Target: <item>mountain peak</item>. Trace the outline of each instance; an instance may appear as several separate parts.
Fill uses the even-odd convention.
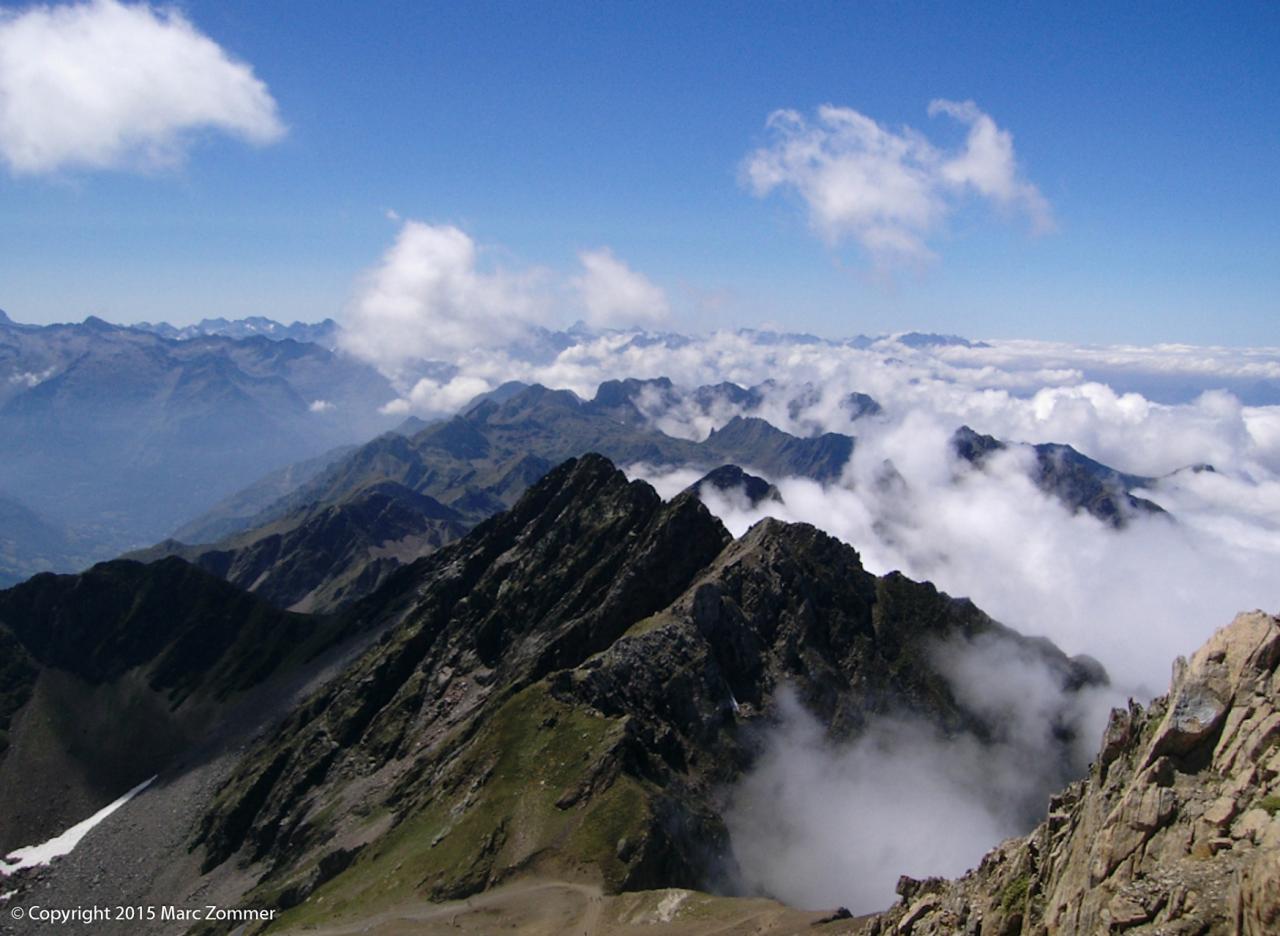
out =
[[[83,322],[83,326],[94,331],[102,332],[115,331],[118,327],[95,315],[88,315]]]
[[[696,494],[708,486],[713,489],[722,493],[741,492],[750,507],[756,507],[763,501],[782,502],[781,494],[775,486],[764,479],[752,474],[733,464],[726,464],[711,471],[685,489]]]

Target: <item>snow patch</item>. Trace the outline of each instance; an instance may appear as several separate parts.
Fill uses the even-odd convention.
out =
[[[23,869],[45,865],[70,853],[91,830],[149,786],[157,778],[153,776],[132,789],[88,818],[55,837],[39,845],[29,846],[15,850],[0,860],[0,876],[7,876]],[[5,899],[17,892],[10,892]]]

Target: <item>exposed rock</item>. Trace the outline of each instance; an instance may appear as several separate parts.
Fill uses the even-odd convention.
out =
[[[908,920],[914,936],[953,934],[957,917],[977,922],[966,931],[978,934],[1064,934],[1122,932],[1138,934],[1274,934],[1280,922],[1280,819],[1274,814],[1280,803],[1280,672],[1280,620],[1252,611],[1216,633],[1189,661],[1178,661],[1170,694],[1149,706],[1114,712],[1090,775],[1051,801],[1049,818],[1025,838],[1010,840],[985,857],[978,869],[940,889],[938,903],[926,912],[908,892],[896,907],[867,924],[863,932],[879,932]]]

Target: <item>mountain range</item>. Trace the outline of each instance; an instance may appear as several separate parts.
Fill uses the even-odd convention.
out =
[[[427,422],[380,412],[397,392],[374,368],[334,349],[338,332],[332,321],[286,326],[261,317],[235,321],[212,318],[182,329],[163,324],[120,327],[92,317],[79,324],[21,325],[0,313],[0,430],[8,444],[0,479],[0,583],[12,583],[43,570],[68,571],[170,537],[184,544],[215,544],[317,501],[333,504],[376,482],[393,481],[457,510],[467,525],[511,504],[526,485],[564,458],[598,450],[621,462],[710,469],[731,462],[774,481],[788,475],[834,480],[855,443],[851,436],[826,432],[806,414],[819,397],[814,387],[782,388],[770,382],[747,388],[725,383],[683,390],[665,379],[607,381],[590,401],[513,382],[480,396],[454,420]],[[1148,510],[1127,492],[1147,480],[1111,470],[1060,448],[1039,452],[1041,486],[1119,526],[1135,511]],[[548,359],[593,333],[578,325],[564,332],[539,331],[523,351],[530,360]],[[661,434],[664,415],[679,410],[719,427],[701,443]],[[852,393],[840,405],[852,422],[883,416],[883,404],[866,394]],[[893,338],[902,347],[962,347],[965,339],[912,333]],[[781,396],[799,437],[783,434],[765,421]],[[677,334],[622,335],[638,347],[657,342],[677,349],[689,340]],[[975,445],[973,433],[955,448],[976,464],[993,450],[994,440]],[[751,332],[752,341],[829,343],[825,338]],[[490,451],[467,450],[466,433],[483,434]],[[888,339],[858,338],[849,341],[867,348]],[[371,543],[391,541],[375,531]]]
[[[604,382],[591,400],[537,386],[510,384],[480,399],[453,418],[425,425],[412,435],[390,432],[367,444],[300,465],[285,478],[275,473],[184,526],[175,537],[130,556],[144,561],[175,554],[293,610],[327,611],[370,592],[393,568],[457,538],[480,521],[510,506],[555,463],[589,452],[599,452],[621,464],[696,468],[718,490],[741,487],[752,502],[782,499],[769,480],[800,476],[824,483],[836,483],[856,445],[855,437],[830,432],[804,439],[784,432],[755,416],[735,416],[700,442],[676,438],[654,429],[641,407],[656,400],[694,404],[709,410],[727,401],[749,411],[774,389],[720,384],[684,392],[663,379]],[[1074,510],[1084,510],[1117,528],[1139,513],[1163,513],[1158,506],[1127,491],[1153,486],[1156,480],[1117,472],[1063,445],[1034,446],[1035,484]],[[980,470],[990,455],[1010,446],[962,426],[951,441],[957,456]],[[871,397],[856,395],[847,403],[860,417],[873,418],[881,409]]]
[[[168,339],[185,340],[202,337],[219,336],[240,339],[260,336],[273,340],[290,340],[319,345],[331,351],[336,350],[340,328],[332,318],[313,323],[296,322],[286,325],[262,316],[253,316],[233,321],[222,317],[203,319],[191,325],[177,327],[164,322],[155,323],[140,322],[130,326],[139,330],[148,331]]]
[[[9,897],[25,906],[68,906],[101,901],[275,910],[271,933],[418,920],[425,930],[546,932],[547,913],[601,935],[665,923],[690,935],[771,925],[776,932],[907,933],[1229,932],[1265,933],[1280,911],[1273,886],[1280,856],[1278,797],[1280,622],[1261,613],[1243,617],[1178,668],[1170,698],[1115,712],[1088,776],[1074,783],[1081,697],[1107,681],[1099,665],[1003,627],[973,605],[897,574],[869,575],[855,550],[809,526],[764,519],[735,541],[690,490],[667,501],[596,454],[555,466],[506,509],[454,541],[389,573],[370,593],[328,616],[286,613],[178,558],[105,563],[79,575],[41,575],[0,594],[1,795],[7,805],[0,850],[46,838],[152,774],[159,778],[66,857],[8,878]],[[859,737],[876,718],[909,718],[980,747],[1016,743],[1018,697],[974,695],[939,650],[1025,660],[1050,675],[1052,732],[1035,754],[1038,777],[1020,807],[1029,829],[1051,793],[1049,818],[1027,836],[1002,845],[960,882],[901,880],[901,904],[873,917],[799,910],[734,894],[737,863],[724,792],[754,767],[788,697],[796,699],[835,747]],[[185,932],[189,924],[106,923],[99,932]]]

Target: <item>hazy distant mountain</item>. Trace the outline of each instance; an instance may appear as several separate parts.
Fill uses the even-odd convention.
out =
[[[13,584],[39,572],[69,568],[88,563],[92,555],[102,548],[102,544],[75,540],[66,529],[36,513],[14,499],[0,495],[0,588]]]
[[[774,387],[743,388],[727,383],[681,393],[667,379],[606,381],[590,401],[569,392],[511,383],[465,407],[460,415],[428,425],[409,437],[393,431],[357,448],[336,451],[269,476],[224,501],[215,510],[186,524],[174,537],[134,555],[141,558],[178,555],[288,608],[328,611],[371,592],[398,565],[434,551],[493,514],[508,508],[558,461],[594,452],[623,463],[710,471],[694,488],[707,484],[722,491],[739,490],[750,508],[780,496],[768,479],[804,477],[823,482],[837,481],[857,442],[852,436],[830,433],[805,439],[790,435],[759,418],[736,416],[701,442],[667,436],[651,427],[641,401],[715,406],[717,401],[753,408]],[[1065,446],[1038,446],[1036,484],[1074,510],[1083,510],[1119,528],[1134,511],[1161,512],[1157,505],[1129,494],[1128,487],[1149,486],[1152,480],[1118,473]],[[980,468],[988,455],[1006,444],[964,428],[952,440],[958,454]],[[875,415],[879,405],[866,395],[854,394],[846,404],[860,414]],[[765,477],[746,473],[744,464]]]
[[[892,340],[911,348],[953,347],[974,348],[987,348],[991,346],[983,341],[974,342],[959,336],[946,334],[911,332],[891,336]]]
[[[386,380],[369,366],[315,344],[255,337],[203,336],[177,340],[91,318],[80,324],[40,326],[20,325],[0,320],[0,437],[5,438],[5,457],[0,460],[0,490],[79,542],[98,558],[159,539],[180,523],[267,472],[348,442],[362,441],[395,423],[376,411],[395,395]],[[23,553],[22,539],[11,530],[0,538],[17,539]]]
[[[639,391],[640,382],[618,381],[604,383],[593,401],[582,401],[570,392],[513,384],[485,396],[450,420],[430,424],[410,438],[393,431],[344,454],[335,451],[287,472],[274,473],[183,527],[178,536],[133,556],[150,560],[165,555],[181,556],[286,608],[328,611],[369,593],[395,568],[455,540],[474,525],[511,505],[558,461],[590,452],[605,452],[621,461],[710,468],[731,460],[756,465],[772,475],[835,479],[855,445],[852,437],[832,435],[800,440],[759,419],[736,417],[702,443],[676,439],[649,428],[626,394]],[[271,493],[284,493],[264,504]]]
[[[206,318],[192,325],[176,327],[164,322],[153,323],[143,322],[137,323],[131,327],[151,332],[169,339],[182,340],[208,336],[221,336],[235,338],[263,337],[273,340],[290,340],[317,344],[330,350],[336,350],[340,328],[332,318],[314,323],[295,322],[286,325],[261,316],[254,316],[238,320],[230,320],[223,318]]]
[[[294,491],[245,521],[241,529],[260,526],[310,505],[335,503],[376,481],[390,480],[447,504],[473,523],[513,504],[525,490],[561,460],[596,451],[623,464],[642,462],[658,466],[689,466],[707,469],[729,462],[750,467],[770,477],[802,476],[825,482],[837,478],[854,447],[853,437],[830,433],[810,438],[792,436],[755,417],[735,417],[701,443],[675,438],[652,429],[627,394],[642,382],[610,381],[602,384],[594,400],[585,401],[568,391],[553,391],[537,385],[520,389],[500,402],[488,398],[449,420],[433,424],[410,438],[388,433],[337,460]],[[201,530],[203,519],[190,525]]]

